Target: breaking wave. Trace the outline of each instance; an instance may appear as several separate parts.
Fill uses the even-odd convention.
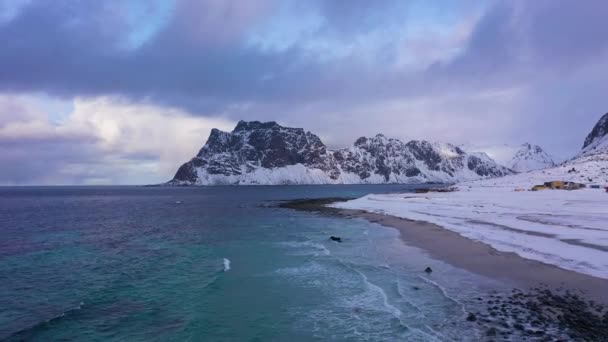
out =
[[[19,341],[28,340],[34,337],[38,332],[46,330],[51,325],[57,324],[64,320],[69,318],[73,316],[78,313],[85,304],[81,301],[78,306],[63,312],[55,316],[45,320],[39,322],[29,327],[27,327],[12,333],[7,337],[6,336],[6,341]],[[1,335],[0,339],[4,341]]]
[[[279,245],[287,247],[292,248],[296,251],[290,254],[295,255],[302,255],[323,256],[327,256],[331,254],[329,250],[322,244],[311,241],[306,241],[302,242],[296,241],[287,241],[279,243]]]

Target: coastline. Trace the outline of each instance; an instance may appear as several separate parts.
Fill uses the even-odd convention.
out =
[[[515,287],[523,289],[532,289],[541,285],[556,290],[560,288],[583,292],[587,297],[604,304],[608,304],[608,280],[560,268],[556,266],[524,258],[512,252],[501,252],[486,244],[466,238],[454,232],[431,223],[409,220],[393,216],[354,210],[340,209],[345,216],[363,218],[371,222],[397,229],[400,233],[401,240],[406,244],[424,249],[432,256],[456,267],[491,278],[512,283]]]
[[[524,258],[514,253],[499,251],[481,242],[466,238],[457,233],[428,222],[416,221],[388,215],[357,210],[328,207],[332,203],[350,200],[349,198],[327,198],[323,199],[304,199],[282,203],[279,207],[342,217],[346,219],[358,218],[398,230],[403,244],[423,249],[432,257],[464,270],[499,281],[512,287],[512,293],[495,293],[486,298],[477,298],[488,306],[485,312],[470,312],[467,320],[477,323],[482,329],[486,329],[487,336],[506,338],[516,336],[534,338],[578,339],[600,341],[608,341],[608,280],[560,268],[556,266]]]

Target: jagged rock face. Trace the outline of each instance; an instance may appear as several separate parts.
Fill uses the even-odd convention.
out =
[[[338,150],[334,152],[334,156],[343,171],[349,173],[359,176],[361,180],[367,181],[374,175],[379,175],[383,179],[381,182],[391,182],[391,175],[398,176],[405,175],[408,177],[420,176],[420,171],[415,166],[411,155],[403,143],[396,139],[388,139],[384,136],[380,134],[372,138],[360,137],[351,148]]]
[[[578,155],[573,159],[579,162],[584,161],[595,160],[608,161],[608,114],[605,114],[594,127],[585,140],[583,149],[579,155]]]
[[[556,165],[552,157],[547,154],[540,146],[526,143],[520,147],[506,166],[511,169],[517,172],[525,172],[553,167]]]
[[[195,184],[200,185],[223,184],[343,184],[374,183],[404,183],[433,181],[448,182],[500,176],[510,173],[509,169],[499,166],[484,154],[467,154],[459,148],[448,144],[432,144],[426,141],[411,141],[406,144],[396,139],[389,139],[380,134],[372,138],[360,137],[351,148],[329,151],[317,136],[300,128],[283,127],[274,122],[247,122],[241,121],[231,133],[213,129],[207,142],[195,158],[180,167],[170,184]]]
[[[586,138],[584,142],[583,149],[585,149],[589,146],[601,139],[608,136],[608,112],[600,119]]]

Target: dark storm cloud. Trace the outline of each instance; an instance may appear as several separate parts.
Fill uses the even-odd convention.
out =
[[[129,33],[129,28],[118,2],[79,2],[61,0],[50,2],[33,2],[22,10],[17,17],[0,27],[0,41],[6,42],[0,54],[0,88],[5,91],[41,91],[66,96],[116,94],[136,99],[148,98],[193,109],[217,109],[230,103],[276,101],[283,102],[325,99],[328,90],[333,90],[332,97],[352,96],[356,98],[367,93],[369,89],[391,81],[387,71],[373,70],[373,66],[362,67],[355,61],[323,62],[311,52],[296,46],[280,51],[265,50],[253,45],[245,44],[245,31],[252,25],[271,13],[262,1],[261,10],[232,2],[221,3],[206,1],[178,1],[174,13],[166,26],[156,35],[141,46],[130,49],[125,38]],[[381,24],[380,15],[395,5],[394,1],[365,2],[361,1],[319,1],[320,12],[327,17],[323,32],[334,28],[346,34],[354,30],[366,30]],[[365,26],[360,23],[367,18],[375,18]]]
[[[66,96],[83,95],[116,94],[137,98],[152,96],[166,97],[178,101],[184,97],[197,98],[197,102],[218,102],[232,100],[246,100],[258,97],[281,96],[280,88],[262,79],[267,75],[276,75],[282,79],[302,76],[300,64],[308,63],[292,50],[278,54],[265,52],[243,44],[242,31],[250,20],[234,2],[230,5],[212,5],[222,7],[209,15],[205,13],[204,1],[179,1],[170,22],[151,40],[131,50],[124,38],[129,34],[126,19],[116,7],[117,2],[78,2],[61,0],[50,2],[31,2],[17,17],[0,27],[0,39],[4,45],[0,54],[0,87],[5,91],[43,91]]]
[[[178,1],[173,15],[159,33],[139,47],[129,48],[125,38],[130,30],[119,1],[79,2],[61,0],[33,2],[22,10],[16,18],[0,26],[0,39],[4,44],[0,57],[0,87],[6,91],[43,91],[67,96],[82,95],[117,94],[138,99],[149,97],[176,105],[182,103],[190,108],[207,105],[219,106],[240,102],[277,101],[281,102],[325,100],[330,89],[333,98],[355,100],[414,95],[431,90],[455,77],[454,83],[469,81],[475,85],[488,81],[508,81],[520,75],[563,67],[575,68],[605,52],[608,40],[603,18],[607,15],[608,4],[601,1],[590,1],[583,4],[565,1],[508,2],[495,4],[479,21],[462,56],[445,66],[431,68],[428,73],[414,73],[367,62],[363,63],[354,58],[323,62],[308,51],[297,46],[281,51],[266,50],[245,43],[245,33],[250,26],[273,13],[269,4],[243,6],[233,1],[221,4],[203,1]],[[314,1],[326,19],[327,25],[348,35],[382,25],[382,18],[400,15],[395,9],[405,10],[406,6],[397,6],[395,1],[339,1]]]

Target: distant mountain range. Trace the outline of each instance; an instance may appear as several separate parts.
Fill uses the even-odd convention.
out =
[[[168,185],[232,185],[322,184],[356,184],[454,182],[502,176],[514,173],[509,168],[499,165],[484,153],[468,153],[455,145],[416,140],[405,143],[397,139],[388,138],[380,134],[373,137],[360,137],[351,147],[332,151],[314,134],[299,128],[284,127],[274,122],[240,121],[231,133],[213,129],[205,145],[194,158],[182,165]]]
[[[592,174],[608,175],[608,113],[599,120],[585,140],[582,151],[575,157],[557,166],[554,160],[539,146],[526,143],[519,146],[504,145],[497,148],[477,148],[470,146],[457,146],[446,143],[433,143],[423,140],[413,140],[406,143],[380,134],[373,137],[360,137],[351,147],[331,150],[314,134],[299,128],[284,127],[274,122],[240,121],[231,133],[213,129],[206,143],[195,157],[181,166],[168,185],[253,185],[304,184],[371,184],[394,183],[457,182],[499,177],[520,172],[539,171],[548,173],[573,165],[594,162],[590,169]]]

